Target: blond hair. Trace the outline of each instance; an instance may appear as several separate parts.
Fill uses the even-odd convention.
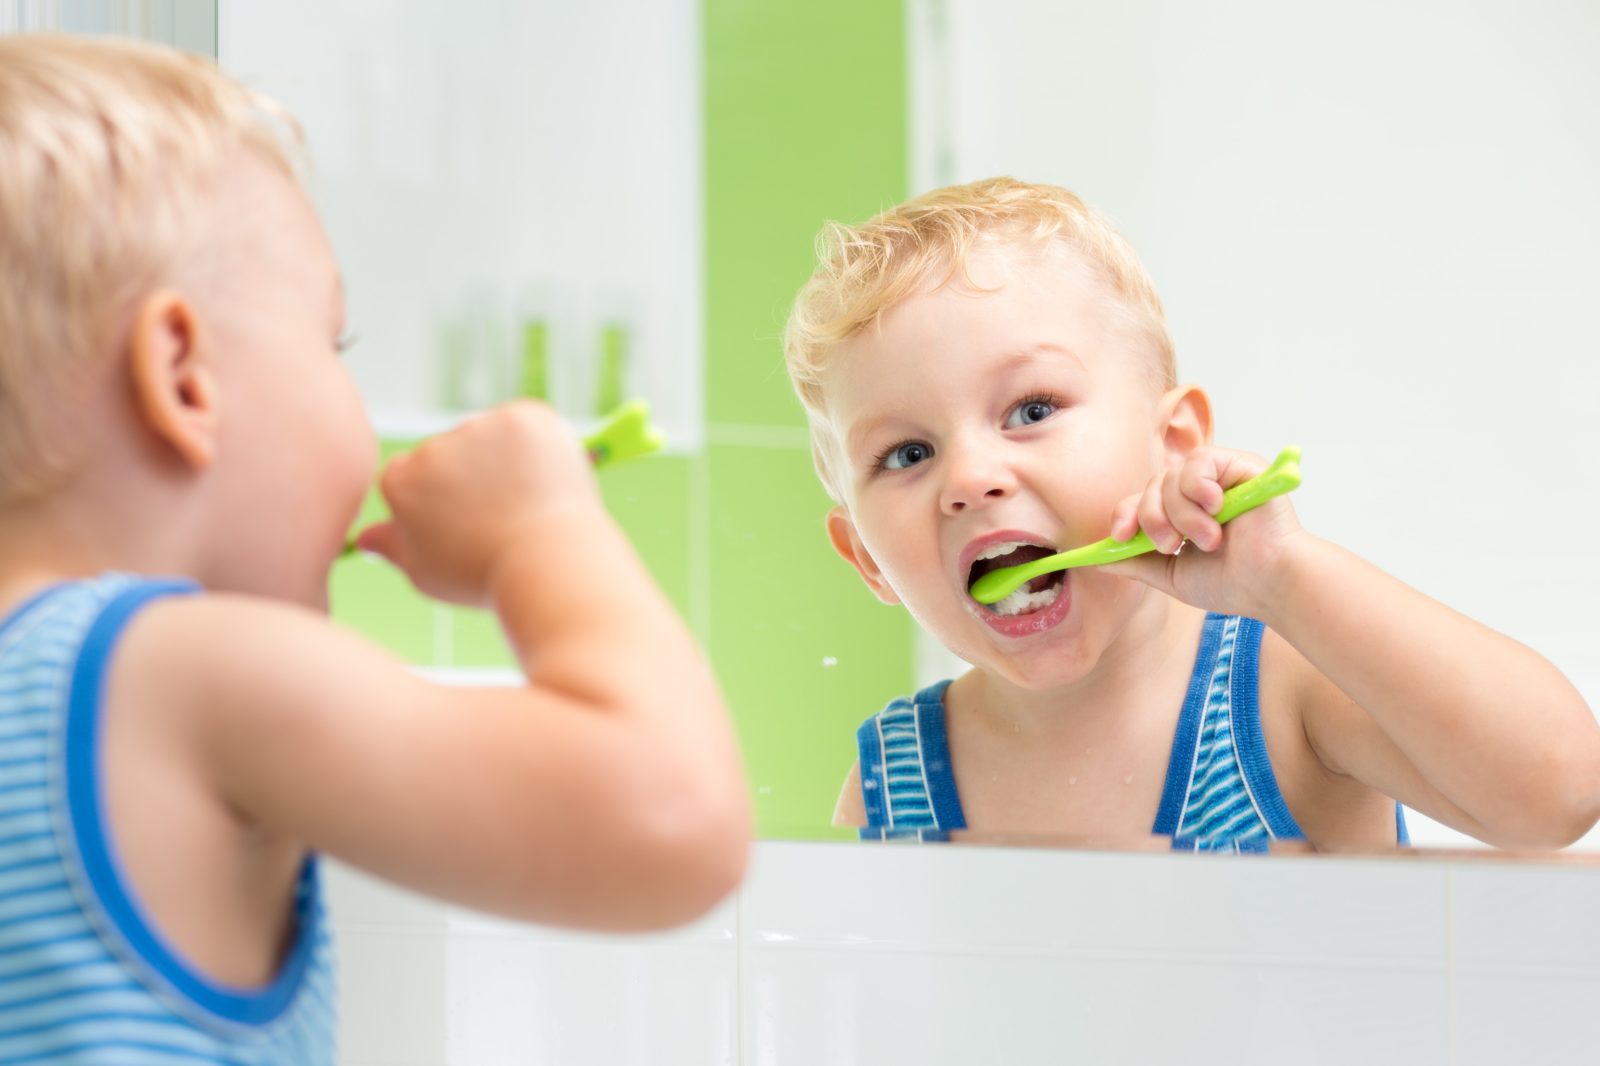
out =
[[[299,127],[282,107],[223,75],[212,62],[170,49],[134,41],[46,35],[0,36],[0,384],[0,502],[12,502],[48,491],[70,471],[75,395],[109,358],[138,299],[170,278],[197,235],[185,222],[198,200],[215,189],[229,163],[246,153],[298,179],[302,163]]]
[[[1106,219],[1065,188],[999,177],[935,190],[890,209],[856,226],[830,221],[816,240],[817,269],[797,295],[784,332],[785,357],[791,380],[809,419],[816,468],[831,496],[839,498],[822,386],[828,358],[835,346],[865,330],[907,297],[956,281],[977,289],[968,272],[968,256],[983,240],[995,240],[1036,248],[1056,243],[1072,249],[1101,274],[1151,348],[1156,379],[1167,388],[1177,381],[1173,349],[1159,296],[1133,249]]]

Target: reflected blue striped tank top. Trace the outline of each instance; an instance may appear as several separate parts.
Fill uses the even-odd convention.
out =
[[[1260,727],[1257,698],[1260,644],[1264,626],[1252,619],[1208,613],[1173,742],[1162,798],[1152,832],[1170,837],[1176,850],[1266,851],[1271,841],[1305,839],[1278,789]],[[862,839],[877,839],[896,834],[917,835],[966,828],[948,749],[943,698],[948,680],[894,701],[861,725],[857,735],[862,797],[867,816]],[[1408,843],[1402,810],[1396,805],[1397,842]]]
[[[35,1062],[167,1066],[221,1063],[249,1066],[331,1064],[335,1054],[331,955],[314,859],[308,860],[299,882],[297,937],[277,977],[263,989],[223,986],[200,973],[171,947],[146,917],[119,865],[98,776],[101,705],[109,657],[127,620],[154,597],[195,592],[195,584],[114,574],[50,587],[17,608],[0,623],[0,1064]]]

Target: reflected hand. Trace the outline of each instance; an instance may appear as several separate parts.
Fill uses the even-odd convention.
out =
[[[1156,546],[1157,552],[1105,565],[1107,571],[1142,582],[1180,600],[1204,609],[1259,618],[1270,609],[1279,591],[1277,579],[1286,551],[1304,534],[1287,499],[1281,496],[1231,520],[1224,528],[1213,516],[1222,508],[1224,491],[1264,472],[1269,462],[1255,454],[1208,446],[1195,450],[1151,479],[1143,491],[1125,498],[1114,510],[1110,536],[1124,541],[1142,529]]]

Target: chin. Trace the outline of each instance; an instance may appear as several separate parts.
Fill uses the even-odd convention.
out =
[[[989,656],[979,667],[987,673],[1019,689],[1038,692],[1061,688],[1078,683],[1091,673],[1095,664],[1080,653],[1065,657],[1059,654],[1050,656],[1034,655]]]
[[[1092,631],[1085,632],[1080,614],[1069,622],[1020,640],[980,641],[978,646],[956,651],[958,655],[991,676],[1023,690],[1044,691],[1077,684],[1094,671],[1104,647],[1097,643]]]

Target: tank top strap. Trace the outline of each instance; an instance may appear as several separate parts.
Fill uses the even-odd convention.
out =
[[[919,691],[911,699],[897,698],[862,724],[857,733],[860,784],[867,825],[861,834],[864,839],[881,839],[885,831],[946,830],[966,828],[950,760],[943,698],[949,682],[944,680]]]
[[[1265,626],[1253,618],[1238,617],[1229,705],[1236,753],[1243,781],[1270,836],[1282,840],[1302,840],[1305,835],[1293,817],[1281,792],[1271,765],[1260,721],[1259,698],[1259,668],[1260,648]]]

